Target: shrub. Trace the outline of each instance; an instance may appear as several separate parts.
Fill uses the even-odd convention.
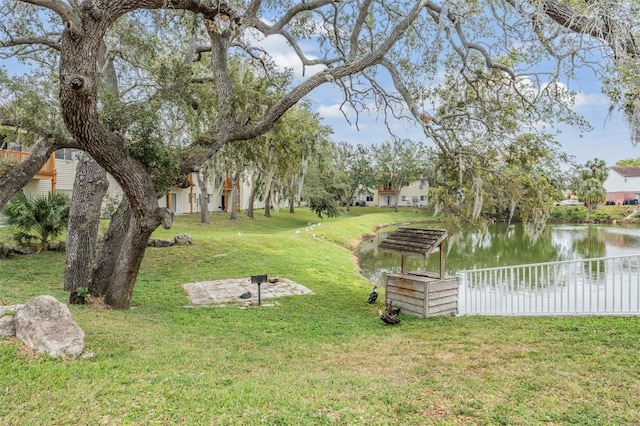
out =
[[[8,202],[3,211],[7,218],[7,223],[18,229],[12,237],[17,243],[36,246],[40,250],[48,248],[52,241],[62,234],[66,228],[69,214],[70,198],[66,193],[49,194],[43,197],[33,197],[21,191]]]

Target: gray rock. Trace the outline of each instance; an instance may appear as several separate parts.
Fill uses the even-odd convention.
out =
[[[188,245],[192,244],[192,239],[191,235],[187,234],[180,234],[174,237],[174,241],[176,245]]]
[[[148,243],[149,248],[150,247],[155,247],[160,248],[173,246],[175,241],[171,240],[154,239],[150,239]]]
[[[56,357],[60,356],[75,359],[82,353],[84,346],[84,332],[77,324],[67,306],[51,296],[38,296],[28,302],[15,313],[14,320],[16,337],[22,341],[31,348],[41,353],[47,353],[51,356]]]
[[[25,305],[13,305],[9,306],[0,306],[0,336],[5,337],[14,336],[15,334],[14,316],[18,309],[19,309]]]
[[[15,315],[15,314],[18,310],[24,306],[23,304],[19,304],[19,305],[0,306],[0,317],[7,315]]]
[[[14,336],[15,332],[14,317],[11,315],[8,315],[0,317],[0,336],[5,337]]]

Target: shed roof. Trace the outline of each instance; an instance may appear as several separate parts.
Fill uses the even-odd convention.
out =
[[[623,177],[640,177],[640,166],[614,166],[610,168],[610,169],[616,172]]]
[[[379,248],[384,251],[398,253],[404,255],[417,256],[425,258],[433,251],[443,243],[447,236],[447,231],[440,229],[423,229],[400,227],[379,244]]]

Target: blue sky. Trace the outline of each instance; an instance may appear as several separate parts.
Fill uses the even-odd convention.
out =
[[[576,86],[580,87],[576,100],[575,111],[585,117],[591,124],[594,129],[581,135],[578,129],[567,126],[560,126],[561,133],[556,138],[566,153],[574,157],[575,161],[580,164],[597,157],[604,160],[608,166],[613,166],[618,160],[640,157],[640,147],[634,147],[630,139],[629,128],[621,113],[617,111],[609,112],[610,101],[600,90],[600,85],[591,74],[585,72]],[[336,90],[327,90],[324,86],[315,93],[313,91],[310,96],[315,102],[316,112],[323,117],[323,123],[330,125],[334,128],[333,140],[365,144],[378,143],[391,138],[385,126],[383,117],[377,117],[375,111],[360,115],[359,129],[347,122],[337,108],[342,99],[341,93]],[[408,122],[402,123],[398,121],[391,123],[395,132],[399,136],[418,140],[424,137],[420,129]],[[355,116],[351,116],[352,122]]]

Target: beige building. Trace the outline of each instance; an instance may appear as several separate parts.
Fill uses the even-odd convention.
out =
[[[159,207],[166,207],[177,214],[190,214],[199,213],[206,205],[210,212],[227,211],[232,187],[231,179],[227,178],[222,185],[216,186],[212,179],[207,183],[208,195],[203,201],[196,174],[192,174],[189,180],[190,186],[186,188],[177,188],[173,189],[159,199]],[[56,151],[42,168],[28,183],[24,188],[25,193],[39,197],[50,192],[62,191],[72,194],[78,161],[78,151],[65,148]],[[416,207],[425,206],[428,201],[428,190],[429,186],[427,180],[418,180],[402,188],[399,195],[398,206],[411,206]],[[367,206],[390,207],[395,206],[395,190],[391,185],[381,186],[372,194],[357,194],[351,202],[356,206]],[[23,161],[30,153],[20,145],[5,143],[0,149],[0,160]],[[109,188],[103,207],[110,204],[116,206],[123,194],[122,189],[112,177],[108,174]],[[239,196],[238,205],[238,211],[248,210],[251,183],[243,180],[239,185],[238,192]],[[259,209],[264,208],[264,201],[255,200],[254,208]]]
[[[201,212],[205,205],[211,212],[227,210],[232,187],[230,179],[226,179],[221,188],[216,188],[213,181],[208,182],[208,190],[207,199],[203,200],[195,173],[188,179],[191,185],[187,188],[179,188],[173,189],[159,199],[159,206],[168,208],[177,214],[189,214]],[[56,151],[42,168],[28,183],[24,188],[25,193],[35,196],[39,196],[58,191],[72,193],[78,162],[77,156],[78,152],[71,149],[61,149]],[[0,160],[20,162],[28,156],[29,152],[20,145],[8,143],[0,147]],[[112,177],[108,174],[109,187],[105,203],[118,203],[123,194],[122,189]],[[245,181],[239,185],[239,209],[244,210],[248,209],[250,191],[249,187]],[[256,200],[254,208],[264,208],[264,203]]]
[[[428,202],[428,192],[429,186],[427,180],[417,180],[401,188],[398,198],[398,207],[404,207],[408,206],[415,207],[419,207],[426,206]],[[394,207],[396,201],[395,188],[390,185],[384,185],[377,188],[373,194],[357,194],[352,201],[352,205],[360,206]]]

